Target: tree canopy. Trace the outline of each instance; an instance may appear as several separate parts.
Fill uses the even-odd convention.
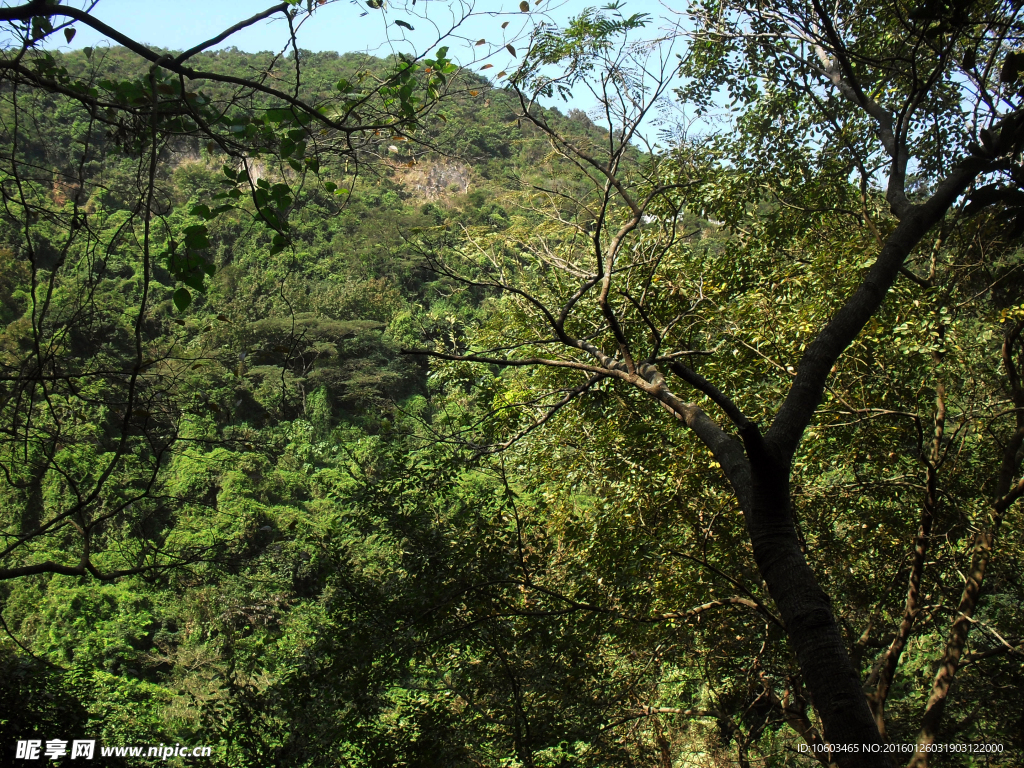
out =
[[[539,15],[529,40],[505,40],[502,16],[476,50],[507,47],[517,64],[489,79],[490,61],[459,62],[445,39],[418,57],[312,53],[298,47],[293,28],[317,6],[282,2],[184,52],[157,50],[103,29],[119,46],[58,53],[41,44],[83,25],[106,27],[87,9],[36,1],[0,9],[11,43],[0,61],[0,367],[0,678],[12,693],[0,706],[5,751],[28,739],[95,739],[105,747],[165,743],[211,744],[222,765],[751,766],[1015,766],[1024,752],[1022,469],[1024,442],[1020,72],[1020,14],[1013,4],[691,3],[683,16],[637,12],[626,3],[585,10],[561,27]],[[293,39],[280,55],[217,49],[232,33],[276,14],[288,19]],[[416,10],[369,2],[364,10],[413,21]],[[587,113],[542,106],[560,98],[597,105]]]

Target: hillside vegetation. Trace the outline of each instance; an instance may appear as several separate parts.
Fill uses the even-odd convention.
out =
[[[0,735],[6,755],[25,738],[95,739],[103,745],[210,744],[217,766],[408,766],[740,768],[826,765],[825,744],[846,745],[834,760],[843,768],[892,765],[892,753],[917,768],[1015,766],[1023,757],[1024,550],[1019,505],[1024,438],[1019,166],[1024,120],[1012,114],[961,159],[952,149],[961,102],[920,96],[921,75],[864,55],[933,112],[925,122],[876,147],[874,101],[901,91],[872,83],[856,104],[825,99],[820,88],[861,74],[860,61],[819,86],[793,87],[780,50],[745,49],[704,15],[687,56],[644,69],[665,41],[633,47],[615,42],[645,25],[614,7],[587,12],[564,32],[538,30],[506,90],[436,53],[419,63],[300,51],[279,59],[230,49],[193,55],[190,67],[287,90],[316,113],[214,80],[195,88],[119,47],[49,55],[28,46],[17,77],[0,73],[3,210],[0,214]],[[646,145],[635,131],[671,98],[713,113],[723,92],[734,98],[731,131],[697,137],[661,124],[665,148]],[[605,119],[537,104],[583,82],[604,87]],[[919,34],[938,46],[955,21]]]
[[[101,508],[115,510],[94,545],[98,567],[111,572],[146,563],[157,567],[111,581],[46,574],[4,582],[1,730],[6,749],[28,731],[70,739],[89,736],[104,744],[212,743],[225,765],[453,765],[515,753],[521,723],[508,687],[522,673],[557,689],[557,666],[599,678],[626,674],[616,659],[600,660],[568,632],[564,659],[548,669],[546,633],[560,629],[487,618],[520,599],[516,579],[526,516],[541,502],[514,490],[500,468],[477,458],[473,450],[436,443],[428,424],[475,389],[430,382],[426,359],[399,350],[464,332],[486,315],[490,290],[472,290],[431,270],[411,232],[443,240],[470,228],[500,233],[519,213],[508,209],[507,195],[550,170],[547,141],[514,119],[511,97],[466,74],[463,94],[447,104],[419,146],[385,137],[369,149],[358,178],[336,162],[320,175],[351,191],[338,196],[311,184],[291,203],[291,247],[270,256],[272,234],[243,210],[211,221],[205,253],[216,270],[207,287],[182,315],[170,300],[178,284],[164,264],[154,263],[151,306],[141,330],[146,361],[129,445],[108,483],[99,487]],[[15,149],[36,172],[30,181],[42,207],[79,205],[96,240],[57,254],[60,231],[33,221],[35,247],[52,255],[34,274],[27,267],[20,221],[4,218],[2,366],[14,378],[35,364],[34,345],[50,347],[45,361],[69,381],[49,394],[60,401],[37,404],[31,431],[12,388],[7,390],[4,509],[26,529],[59,515],[78,484],[100,471],[120,440],[126,384],[134,357],[131,309],[142,291],[137,231],[119,231],[136,203],[142,156],[60,97],[37,97],[26,116],[5,112],[3,122],[31,121],[30,142]],[[159,163],[157,243],[201,220],[191,212],[223,189],[225,156],[184,139],[165,146]],[[616,754],[628,748],[598,734],[609,701],[565,703],[560,692],[547,706],[541,750],[564,751],[568,734]],[[361,56],[302,53],[305,95],[382,63]],[[126,51],[113,49],[58,58],[73,75],[115,79],[137,77]],[[21,549],[5,566],[76,558],[75,543],[58,535]],[[204,66],[230,74],[258,70],[267,57],[230,50],[204,56]],[[601,136],[585,116],[552,114],[555,124],[578,136]],[[48,290],[49,304],[33,326],[30,296]],[[259,176],[271,182],[288,172],[257,164]]]

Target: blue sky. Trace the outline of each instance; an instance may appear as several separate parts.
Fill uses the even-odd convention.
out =
[[[382,56],[399,51],[420,53],[436,48],[436,41],[469,11],[469,16],[444,43],[450,47],[450,56],[462,65],[478,70],[486,62],[494,65],[488,74],[515,67],[515,61],[504,47],[505,43],[524,38],[533,24],[542,20],[562,24],[588,7],[600,7],[610,0],[530,0],[533,14],[521,13],[518,0],[480,0],[474,5],[454,0],[399,0],[387,3],[383,12],[369,8],[364,0],[330,0],[305,19],[298,31],[299,47],[315,51],[363,51]],[[273,0],[98,0],[92,15],[137,41],[162,48],[185,50],[210,38],[233,25],[274,5]],[[279,17],[274,21],[261,21],[224,41],[219,47],[234,46],[245,51],[280,51],[288,42],[287,23]],[[671,15],[658,0],[624,0],[620,12],[624,14],[649,13],[653,20],[648,29],[653,36]],[[60,45],[61,49],[109,45],[102,35],[82,24],[75,25],[76,34],[70,46]],[[565,109],[575,107],[589,111],[596,102],[580,92],[569,104],[554,103]],[[412,33],[393,23],[400,19],[415,27]],[[89,0],[64,0],[76,6],[84,8]],[[474,44],[481,39],[487,40],[485,45]]]
[[[429,45],[463,16],[463,9],[473,14],[456,32],[451,52],[465,57],[502,47],[508,41],[525,34],[532,19],[519,11],[519,0],[483,0],[475,4],[436,0],[419,0],[418,4],[388,3],[384,12],[370,9],[363,0],[329,0],[304,22],[298,33],[300,47],[315,51],[366,51],[380,55]],[[92,14],[139,42],[182,51],[273,5],[273,0],[99,0]],[[286,23],[279,18],[272,22],[262,21],[226,40],[220,47],[232,45],[244,51],[280,50],[289,38]],[[544,0],[537,6],[530,0],[533,9],[542,12],[532,17],[562,23],[585,8],[606,4],[608,0]],[[622,4],[624,14],[647,12],[656,18],[665,15],[665,7],[654,0],[628,0]],[[71,48],[104,44],[101,35],[79,23]],[[393,23],[397,20],[406,21],[416,29],[410,33]],[[486,38],[488,46],[474,47],[473,41]],[[81,8],[85,0],[70,0]],[[510,22],[505,30],[500,27],[503,22]]]
[[[389,8],[385,12],[370,10],[363,1],[335,0],[320,7],[299,29],[300,47],[316,51],[368,51],[386,55],[392,49],[411,48],[401,40],[406,33],[421,45],[435,37],[433,26],[451,27],[453,16],[450,4],[431,0],[422,0],[412,10],[421,18]],[[93,12],[95,16],[140,42],[171,49],[184,50],[273,5],[270,0],[100,0]],[[233,36],[220,47],[232,45],[246,51],[280,50],[289,37],[286,24],[279,16],[276,21],[263,21]],[[500,34],[501,21],[485,16],[472,20],[466,34]],[[79,24],[72,48],[101,44],[103,36]],[[392,23],[397,19],[408,20],[417,30],[410,34]],[[526,15],[515,13],[505,17],[521,24]],[[490,2],[488,10],[499,11],[500,2]],[[505,3],[515,10],[519,0],[515,4]]]

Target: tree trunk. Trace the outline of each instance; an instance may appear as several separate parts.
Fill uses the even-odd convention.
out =
[[[822,722],[825,742],[841,749],[832,754],[832,760],[842,768],[892,768],[890,757],[882,751],[882,742],[840,629],[831,611],[831,601],[818,583],[801,550],[794,523],[789,490],[789,461],[773,456],[769,449],[749,451],[750,455],[752,485],[749,509],[745,511],[754,556],[769,593],[779,610],[813,704]]]

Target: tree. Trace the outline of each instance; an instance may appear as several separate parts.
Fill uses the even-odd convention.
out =
[[[663,45],[628,39],[645,19],[589,11],[564,30],[540,29],[511,84],[520,101],[520,117],[548,135],[552,151],[591,185],[583,198],[556,181],[532,191],[551,224],[507,237],[473,233],[434,267],[453,278],[505,293],[501,328],[480,333],[476,345],[426,351],[435,358],[515,370],[545,368],[562,374],[514,376],[499,411],[512,414],[510,436],[477,439],[483,451],[509,447],[585,395],[616,385],[654,402],[709,450],[743,516],[750,554],[770,602],[745,594],[753,609],[782,624],[802,681],[780,698],[766,681],[763,696],[815,750],[828,744],[839,766],[887,766],[885,703],[909,640],[938,630],[922,596],[923,579],[958,595],[944,611],[945,635],[926,698],[917,710],[915,766],[927,765],[955,679],[964,661],[1016,653],[1019,639],[1003,637],[997,648],[964,652],[987,585],[999,529],[1024,490],[1020,476],[1024,423],[1015,245],[1020,150],[1024,147],[1015,46],[1022,30],[1010,4],[932,5],[911,12],[886,4],[841,4],[827,9],[815,2],[762,5],[696,3],[678,96],[706,113],[722,91],[733,99],[735,132],[636,159],[631,143],[669,85]],[[808,549],[806,485],[839,487],[826,465],[808,479],[807,457],[826,451],[857,475],[850,444],[807,445],[842,412],[859,425],[846,436],[859,441],[873,418],[907,418],[919,435],[910,441],[898,430],[870,438],[892,460],[909,451],[923,490],[906,568],[904,552],[891,555],[908,588],[894,611],[891,590],[856,617],[841,576]],[[535,106],[538,95],[587,87],[596,96],[606,122],[606,143],[579,141],[553,128]],[[884,343],[927,358],[914,369],[900,367],[903,388],[885,393],[869,384],[877,369],[850,352],[867,348],[881,360]],[[736,233],[716,259],[686,237],[684,211],[697,212]],[[962,582],[931,560],[938,520],[960,540],[946,556],[967,555]],[[969,446],[971,490],[959,485],[952,453]],[[847,499],[853,520],[884,528],[872,512]],[[836,615],[868,621],[860,639],[842,626]],[[798,705],[804,685],[822,732]],[[933,411],[921,400],[922,374],[935,402]],[[889,493],[888,508],[907,504],[907,495]],[[779,293],[789,315],[767,309]],[[534,391],[545,379],[556,384],[543,395]],[[855,377],[862,388],[855,398],[846,388]],[[878,658],[864,659],[872,645],[882,646]],[[871,487],[894,487],[875,476]],[[955,418],[948,401],[955,382]],[[780,325],[759,322],[758,310]],[[966,727],[970,714],[946,731]],[[970,497],[984,486],[985,501]]]
[[[183,313],[205,290],[216,269],[210,225],[226,218],[247,220],[266,231],[271,256],[292,247],[289,217],[305,194],[319,194],[334,212],[344,205],[355,177],[379,151],[380,141],[427,142],[420,127],[453,86],[457,68],[440,44],[453,30],[441,31],[431,54],[395,56],[382,72],[360,67],[358,58],[342,62],[343,75],[329,85],[302,82],[305,53],[297,48],[296,30],[322,3],[280,2],[179,54],[143,45],[96,18],[91,9],[42,0],[0,7],[0,24],[11,42],[0,58],[0,117],[3,135],[2,199],[6,265],[14,285],[5,288],[1,410],[4,487],[0,580],[50,573],[111,579],[231,554],[228,542],[195,546],[174,537],[174,522],[189,500],[174,493],[173,459],[190,448],[221,440],[215,429],[220,407],[196,382],[203,353],[174,338],[172,308]],[[275,16],[287,21],[291,36],[281,54],[267,56],[260,71],[232,70],[232,56],[210,52],[243,29]],[[178,208],[169,159],[183,155],[221,161],[223,173],[198,185],[185,210]],[[73,40],[76,25],[91,27],[124,48],[82,51],[63,56],[45,50],[55,40]],[[371,11],[389,15],[397,10],[370,3]]]

